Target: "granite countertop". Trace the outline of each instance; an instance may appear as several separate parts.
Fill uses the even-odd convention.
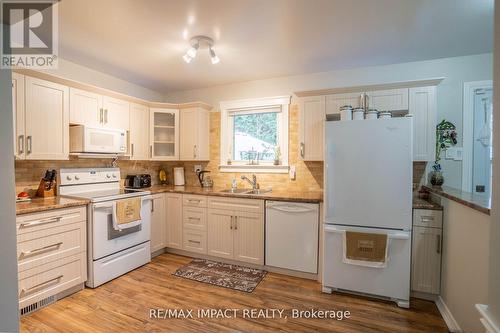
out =
[[[54,196],[56,197],[44,198],[34,198],[29,202],[22,202],[16,203],[16,215],[28,214],[29,213],[34,213],[51,210],[64,208],[71,207],[87,205],[90,201],[86,199],[78,199],[68,198],[60,196]]]
[[[413,199],[413,209],[419,209],[438,210],[442,210],[443,208],[441,205],[434,203],[424,199],[422,199],[416,196],[414,196]]]
[[[152,187],[145,189],[150,191],[152,194],[168,192],[177,193],[192,194],[214,196],[245,198],[268,200],[285,201],[291,201],[309,203],[319,203],[323,201],[323,191],[318,191],[309,192],[303,191],[289,191],[277,189],[274,189],[270,192],[256,195],[254,194],[247,194],[227,193],[219,192],[225,188],[202,188],[198,186],[184,186],[162,185],[153,185]]]
[[[463,191],[449,187],[445,186],[440,187],[430,186],[423,186],[422,188],[432,193],[436,194],[464,205],[488,215],[490,215],[491,203],[491,199],[481,195]]]

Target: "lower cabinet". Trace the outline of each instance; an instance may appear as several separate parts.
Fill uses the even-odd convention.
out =
[[[86,244],[87,226],[86,207],[84,206],[16,216],[17,238],[19,305],[22,314],[28,313],[42,305],[52,301],[57,294],[83,284],[87,279],[87,263]]]
[[[442,231],[442,211],[438,210],[429,210],[415,209],[413,215],[412,271],[411,282],[411,291],[435,295],[440,294],[441,267]]]
[[[197,195],[173,193],[154,194],[153,199],[151,221],[151,253],[166,248],[181,249],[185,251],[222,258],[262,265],[264,264],[264,201],[256,199],[211,197]]]
[[[235,199],[209,198],[208,203],[207,231],[208,241],[207,239],[208,254],[214,256],[262,265],[264,264],[264,205],[262,200],[250,199]]]
[[[157,194],[153,196],[151,211],[151,254],[166,247],[167,239],[167,231],[166,233],[167,226],[166,199],[165,194]]]
[[[165,193],[166,213],[166,247],[178,249],[183,249],[183,228],[182,205],[183,195],[178,193]]]

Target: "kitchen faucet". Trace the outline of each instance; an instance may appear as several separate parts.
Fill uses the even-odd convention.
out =
[[[256,176],[254,173],[252,176],[252,180],[251,180],[243,174],[241,177],[242,180],[246,180],[248,183],[252,185],[252,189],[254,190],[258,190],[260,187],[258,183],[257,182]]]

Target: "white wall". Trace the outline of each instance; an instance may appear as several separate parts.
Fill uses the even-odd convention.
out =
[[[0,332],[17,332],[19,328],[18,301],[16,233],[15,210],[15,205],[14,200],[15,196],[14,173],[13,131],[11,82],[11,74],[10,70],[0,69],[0,117],[0,150],[2,158],[0,160],[0,169],[4,176],[0,178],[0,292]]]
[[[489,309],[492,316],[496,320],[496,324],[500,327],[500,266],[499,262],[500,250],[500,161],[498,158],[500,155],[500,117],[493,116],[494,126],[493,130],[494,134],[494,156],[496,156],[493,163],[493,186],[492,209],[492,220],[490,234],[490,272]],[[500,108],[500,43],[495,43],[494,70],[494,107],[498,116]],[[495,8],[495,39],[497,42],[500,38],[500,1],[497,0]]]
[[[144,99],[150,101],[164,101],[164,94],[115,77],[63,59],[59,57],[59,62],[58,69],[54,70],[40,70],[42,71],[68,79],[88,84],[122,93],[131,96]]]
[[[424,61],[335,71],[284,77],[224,85],[194,90],[174,92],[167,94],[166,102],[186,102],[196,100],[207,102],[218,107],[218,103],[224,100],[281,95],[288,94],[298,91],[364,85],[440,77],[446,77],[437,89],[437,107],[439,120],[446,118],[457,126],[461,141],[462,123],[463,82],[492,79],[492,54],[477,55]],[[447,185],[457,188],[461,188],[461,162],[449,161],[442,161]]]
[[[475,308],[476,303],[484,304],[488,301],[489,263],[490,216],[453,201],[443,198],[441,202],[444,208],[442,273],[441,286],[441,297],[462,330],[467,333],[479,333],[484,331],[479,319],[479,315]]]

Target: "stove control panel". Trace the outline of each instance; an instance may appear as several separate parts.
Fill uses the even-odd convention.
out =
[[[76,185],[97,183],[120,182],[120,172],[119,168],[85,168],[79,169],[60,169],[60,185],[64,186],[67,185]]]

